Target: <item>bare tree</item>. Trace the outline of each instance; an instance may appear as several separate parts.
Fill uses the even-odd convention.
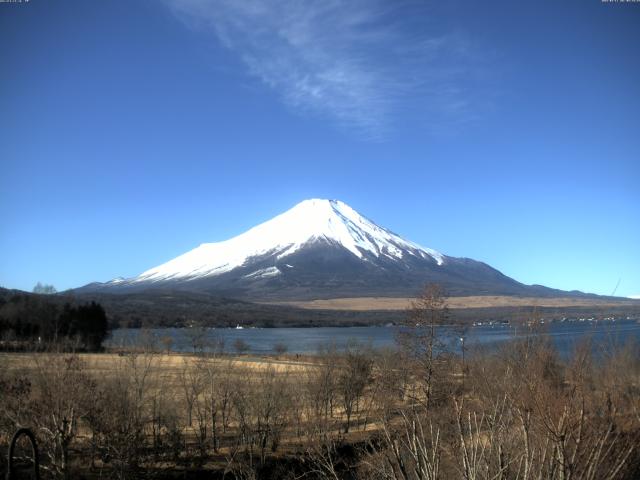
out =
[[[381,411],[382,417],[385,418],[392,414],[396,405],[404,399],[404,395],[408,379],[409,369],[405,367],[402,363],[398,361],[398,352],[393,349],[384,349],[376,351],[375,359],[375,376],[374,380],[377,386],[376,390],[377,394],[373,397]]]
[[[95,395],[96,385],[85,373],[83,363],[77,355],[44,354],[44,356],[33,356],[36,364],[34,379],[35,398],[32,406],[33,412],[33,417],[43,440],[41,447],[49,460],[50,467],[59,475],[65,478],[69,478],[69,450],[71,443],[78,434],[80,421],[93,406],[93,399]]]
[[[138,465],[145,445],[146,427],[153,423],[153,411],[150,407],[156,388],[151,374],[157,357],[152,350],[139,354],[133,353],[119,357],[113,368],[113,373],[100,381],[98,392],[95,397],[95,411],[87,419],[96,443],[96,447],[101,453],[103,461],[110,464],[116,478],[127,478]]]
[[[250,350],[250,348],[249,344],[245,341],[241,339],[236,339],[233,344],[233,346],[236,351],[239,355],[242,355],[246,353]]]
[[[165,336],[160,339],[160,341],[163,345],[167,355],[169,355],[171,352],[172,347],[174,343],[174,341],[173,337],[169,336]]]
[[[273,367],[268,367],[267,369],[260,371],[256,394],[254,398],[255,424],[255,430],[260,451],[260,463],[264,464],[269,442],[272,453],[276,451],[280,443],[282,434],[289,420],[288,411],[291,401],[291,391],[289,387],[287,372],[277,373]]]
[[[52,285],[48,284],[42,284],[41,282],[37,282],[33,289],[33,293],[42,294],[53,294],[57,293],[57,289]]]
[[[310,411],[307,416],[315,421],[320,421],[325,423],[329,423],[333,416],[333,410],[337,395],[337,385],[338,357],[335,345],[327,345],[321,347],[318,353],[319,363],[316,367],[306,370],[306,380],[305,385]]]
[[[378,442],[370,441],[364,455],[364,463],[368,468],[368,478],[378,478],[388,480],[435,480],[446,477],[441,476],[442,443],[440,430],[415,409],[400,410],[398,421],[392,422],[388,419],[381,421],[381,434]]]
[[[184,358],[182,367],[179,374],[179,380],[184,400],[186,405],[187,421],[188,426],[191,427],[193,423],[193,413],[194,405],[198,397],[201,393],[203,389],[202,380],[200,373],[195,367],[195,366],[191,359]]]
[[[273,347],[274,352],[278,355],[281,356],[285,354],[288,350],[288,348],[286,344],[281,342],[277,342]]]
[[[184,333],[189,343],[193,350],[193,353],[202,353],[205,349],[207,345],[207,333],[206,329],[200,326],[194,326],[190,328],[184,329]]]
[[[225,420],[226,408],[229,403],[229,382],[225,381],[229,376],[233,369],[233,362],[222,363],[222,349],[214,348],[207,352],[207,354],[199,359],[197,367],[202,377],[202,393],[206,414],[205,423],[209,423],[212,439],[212,445],[215,452],[218,451],[220,439],[219,435],[218,417],[221,413],[223,429],[225,428]],[[220,347],[224,344],[216,343]]]
[[[371,381],[372,365],[372,361],[370,355],[361,347],[357,344],[353,343],[347,346],[347,347],[341,367],[338,374],[338,387],[346,419],[344,427],[344,432],[348,434],[353,414],[358,412],[359,403],[367,387]]]
[[[407,317],[404,327],[397,337],[398,343],[402,350],[407,356],[409,360],[415,362],[419,370],[417,381],[422,387],[422,400],[429,407],[432,400],[435,376],[436,374],[435,361],[438,355],[444,348],[441,332],[437,329],[445,324],[448,318],[448,312],[445,295],[441,286],[437,284],[428,284],[417,298],[412,301],[407,313]]]

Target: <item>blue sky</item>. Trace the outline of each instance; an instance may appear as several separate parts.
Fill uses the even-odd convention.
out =
[[[21,3],[0,3],[0,164],[0,286],[30,290],[39,280],[63,289],[140,273],[204,242],[224,240],[311,197],[339,198],[370,218],[409,239],[449,255],[480,259],[522,282],[610,295],[620,279],[617,295],[640,295],[640,18],[640,4],[602,3],[598,0],[515,2],[360,1],[116,0],[105,2],[33,0]]]

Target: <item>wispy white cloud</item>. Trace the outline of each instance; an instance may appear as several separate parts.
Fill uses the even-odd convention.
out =
[[[250,73],[276,92],[291,108],[337,121],[339,125],[370,137],[380,137],[392,128],[401,113],[411,109],[420,111],[426,124],[434,118],[458,121],[470,118],[473,112],[472,98],[467,89],[469,80],[477,69],[477,57],[461,35],[448,32],[430,32],[425,26],[428,22],[415,22],[422,15],[426,21],[429,12],[410,4],[372,0],[164,0],[191,27],[211,30],[224,45],[238,55]]]

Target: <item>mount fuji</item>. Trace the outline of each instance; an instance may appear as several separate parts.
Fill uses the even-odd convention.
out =
[[[451,257],[409,241],[368,219],[343,202],[335,200],[311,199],[302,202],[285,212],[231,239],[216,243],[205,243],[188,252],[132,278],[118,278],[105,283],[92,283],[75,291],[82,292],[126,293],[161,289],[207,293],[251,300],[303,300],[371,296],[394,297],[415,295],[426,282],[438,282],[452,296],[489,295],[567,296],[567,292],[522,284],[484,263],[466,258]]]

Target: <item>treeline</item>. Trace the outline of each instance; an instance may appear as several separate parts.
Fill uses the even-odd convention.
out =
[[[99,303],[76,304],[64,302],[49,295],[25,294],[8,295],[0,299],[0,348],[5,350],[10,349],[26,349],[41,348],[49,344],[66,344],[71,348],[89,351],[99,350],[109,331],[109,326],[104,308]]]
[[[202,293],[174,291],[153,291],[121,294],[97,293],[93,294],[79,293],[41,296],[48,302],[52,302],[60,306],[67,302],[75,305],[94,302],[102,305],[106,312],[110,328],[139,328],[190,327],[194,326],[224,328],[234,327],[238,324],[263,328],[288,327],[363,326],[401,324],[406,318],[406,311],[349,311],[305,309],[282,305],[259,304]],[[640,304],[603,307],[536,307],[538,314],[546,319],[593,317],[600,318],[608,316],[640,318]],[[471,323],[478,321],[505,321],[510,322],[530,313],[532,307],[489,307],[451,310],[452,321]],[[16,295],[30,295],[0,288],[0,304]]]
[[[202,293],[175,291],[151,291],[144,292],[117,294],[98,293],[94,294],[78,294],[76,298],[85,302],[95,301],[103,305],[108,314],[110,323],[115,327],[132,328],[181,327],[197,326],[223,328],[234,327],[238,324],[263,328],[287,327],[358,326],[401,324],[406,318],[406,311],[349,311],[305,309],[282,305],[259,304]],[[607,307],[606,311],[601,307],[536,307],[538,314],[547,319],[614,316],[619,317],[631,316],[640,318],[640,304]],[[471,324],[475,321],[512,321],[530,313],[533,307],[491,307],[482,308],[455,309],[450,312],[452,320]]]
[[[401,321],[404,316],[404,312],[373,312],[309,310],[282,305],[272,305],[255,303],[203,293],[175,291],[150,291],[146,292],[115,294],[100,293],[92,294],[80,294],[76,297],[85,301],[97,301],[107,309],[110,321],[115,327],[130,328],[188,327],[195,325],[220,328],[234,327],[238,324],[263,328],[290,327],[347,326],[375,325]]]

